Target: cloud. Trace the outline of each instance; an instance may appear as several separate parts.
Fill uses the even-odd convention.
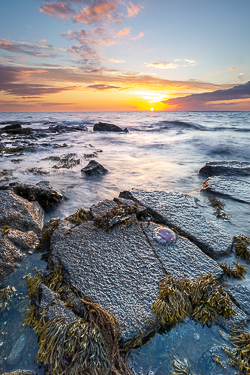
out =
[[[39,42],[44,43],[48,40],[45,39],[40,39]]]
[[[124,28],[124,29],[120,31],[115,35],[119,38],[122,37],[126,35],[130,34],[130,32],[131,28]]]
[[[145,63],[143,64],[147,67],[152,67],[160,69],[175,69],[179,66],[176,64],[175,64],[168,62],[158,61],[154,61],[156,62],[149,63]]]
[[[168,105],[172,105],[177,106],[177,109],[194,110],[204,110],[209,108],[211,102],[235,100],[244,99],[250,98],[250,81],[244,84],[238,85],[228,89],[198,94],[193,94],[185,97],[181,97],[164,101],[162,102]]]
[[[55,17],[61,16],[63,19],[66,19],[75,14],[75,11],[70,7],[66,5],[62,2],[57,2],[53,4],[46,3],[45,5],[40,6],[40,12],[45,13],[50,16]]]
[[[112,89],[121,89],[121,87],[113,85],[112,87],[112,85],[98,84],[92,84],[94,85],[90,85],[86,87],[88,88],[101,91]]]
[[[46,53],[42,52],[43,50],[56,51],[62,51],[65,49],[61,48],[57,48],[51,45],[41,44],[34,44],[26,42],[12,42],[4,39],[0,39],[0,48],[9,52],[25,54],[38,57],[55,57],[58,55],[54,53]]]
[[[127,7],[127,17],[133,17],[139,13],[142,8],[143,10],[143,6],[137,6],[130,1]]]
[[[118,1],[110,0],[97,0],[99,1],[95,1],[92,5],[85,7],[82,11],[77,14],[74,15],[74,20],[88,25],[92,25],[103,22],[112,21],[116,23],[119,23],[123,14],[118,13]]]
[[[237,70],[239,68],[237,68],[231,67],[233,68],[229,68],[229,71]]]
[[[125,61],[126,60],[121,60],[109,58],[105,58],[105,61],[108,61],[114,63],[124,63]]]
[[[131,38],[130,39],[134,41],[138,39],[143,37],[144,35],[144,33],[142,32],[140,33],[136,36]]]

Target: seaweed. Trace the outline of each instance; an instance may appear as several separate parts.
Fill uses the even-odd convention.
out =
[[[8,285],[4,287],[1,287],[0,290],[0,308],[3,312],[7,308],[8,304],[11,300],[11,298],[16,291],[17,290],[13,287]]]
[[[29,288],[28,291],[28,292],[29,298],[37,292],[40,285],[43,281],[43,276],[41,272],[42,271],[38,271],[35,275],[31,277],[31,276],[29,273],[26,277],[26,280]]]
[[[225,203],[218,199],[219,198],[213,197],[209,197],[209,202],[210,206],[211,206],[215,208],[215,211],[213,213],[217,218],[221,218],[225,220],[229,220],[229,219],[224,211]]]
[[[244,273],[248,272],[247,271],[247,268],[242,265],[239,264],[239,261],[232,263],[236,266],[235,267],[228,265],[226,261],[223,263],[218,263],[218,264],[228,276],[235,278],[239,278],[240,279],[244,278]]]
[[[10,227],[9,226],[5,226],[1,229],[5,230],[1,233],[1,236],[3,236],[9,233]]]
[[[76,213],[73,214],[66,218],[64,219],[66,220],[73,223],[73,224],[78,225],[82,224],[84,222],[92,220],[92,215],[90,211],[87,211],[83,209],[78,209]]]
[[[228,295],[216,279],[211,274],[202,276],[195,281],[192,281],[188,279],[180,280],[173,279],[171,276],[166,276],[159,282],[159,294],[152,307],[152,309],[158,317],[159,322],[163,325],[176,323],[183,320],[189,316],[197,322],[199,322],[210,327],[214,320],[220,315],[230,317],[237,314],[233,309],[231,301]]]
[[[194,375],[193,371],[192,373],[191,371],[189,362],[187,358],[186,357],[182,363],[177,357],[175,357],[173,363],[172,370],[173,370],[170,375]]]
[[[250,375],[250,330],[244,329],[237,327],[233,327],[230,334],[225,336],[230,340],[234,347],[233,349],[223,345],[223,350],[227,353],[230,358],[229,364],[241,371],[242,374],[246,375]]]
[[[232,250],[235,249],[235,251],[236,255],[243,258],[246,262],[250,262],[250,249],[248,248],[250,244],[250,238],[242,234],[237,237],[235,235],[233,238],[232,246]]]

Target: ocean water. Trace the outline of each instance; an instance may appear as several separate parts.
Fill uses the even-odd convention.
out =
[[[59,190],[70,198],[46,214],[46,220],[58,216],[62,218],[71,214],[81,207],[87,209],[93,204],[105,199],[112,199],[119,195],[120,191],[136,188],[175,191],[190,194],[198,198],[201,209],[208,218],[233,235],[244,234],[250,236],[250,224],[249,205],[224,199],[226,215],[230,218],[226,221],[216,218],[206,196],[200,194],[200,188],[204,181],[197,173],[207,161],[250,161],[250,112],[113,112],[82,112],[80,113],[0,113],[0,127],[11,121],[23,122],[23,127],[30,127],[34,129],[48,129],[50,125],[64,124],[70,127],[84,123],[88,130],[54,134],[46,132],[45,136],[32,139],[28,136],[22,137],[1,135],[0,140],[10,148],[24,143],[33,145],[33,150],[27,150],[19,155],[5,154],[0,156],[0,184],[7,184],[18,180],[23,182],[36,183],[42,180],[49,180],[55,190]],[[189,320],[184,323],[176,326],[169,332],[158,334],[142,347],[132,351],[129,356],[131,365],[137,374],[163,375],[170,373],[170,364],[175,355],[189,358],[196,373],[210,374],[209,363],[201,370],[201,360],[214,343],[224,343],[216,327],[203,329]],[[0,369],[11,371],[20,368],[36,369],[39,375],[44,373],[34,362],[35,353],[37,349],[35,336],[30,330],[27,334],[26,345],[23,356],[15,366],[9,365],[6,359],[15,341],[23,334],[20,329],[21,315],[14,305],[9,312],[5,311],[0,320],[0,355]],[[45,268],[47,263],[37,258],[38,254],[27,256],[16,273],[10,276],[5,282],[15,286],[19,293],[27,294],[27,288],[21,278],[21,274],[27,274],[35,265],[39,268]],[[80,160],[79,164],[70,169],[62,168],[54,169],[55,162],[48,157],[62,155],[74,152]],[[110,172],[103,176],[93,177],[86,176],[80,171],[92,158],[102,164]],[[112,123],[129,130],[128,133],[93,132],[93,125],[99,121]],[[245,285],[249,285],[249,275],[241,282]],[[6,175],[1,174],[4,169],[10,172]],[[195,350],[189,350],[192,341]],[[250,181],[249,177],[244,177],[244,181]],[[210,336],[210,344],[206,338]],[[229,284],[235,281],[227,280]]]

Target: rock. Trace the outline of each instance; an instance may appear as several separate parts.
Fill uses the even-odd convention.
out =
[[[233,327],[241,326],[241,327],[246,325],[249,320],[249,316],[243,311],[239,308],[233,303],[232,305],[234,310],[236,311],[237,315],[233,316],[229,319],[225,317],[221,316],[218,319],[217,317],[217,322],[226,330],[230,333]]]
[[[224,175],[229,176],[250,176],[250,163],[244,162],[230,161],[232,162],[226,162],[222,161],[224,162],[209,162],[207,163],[200,169],[199,174],[200,175],[209,177],[210,176]]]
[[[51,160],[59,162],[51,168],[59,169],[62,168],[70,169],[74,167],[75,166],[80,164],[80,159],[77,158],[77,154],[73,153],[68,153],[70,154],[65,154],[58,156],[51,156],[45,159]]]
[[[2,375],[36,375],[38,374],[32,371],[26,370],[17,370],[9,373],[5,373]]]
[[[0,134],[3,133],[14,134],[18,134],[22,135],[22,134],[26,135],[30,135],[33,131],[33,129],[31,128],[22,128],[21,124],[17,124],[19,123],[15,124],[8,125],[0,129]]]
[[[27,232],[25,233],[18,230],[13,229],[9,228],[5,229],[3,227],[1,231],[0,242],[0,283],[10,274],[14,271],[17,266],[16,262],[22,260],[25,256],[26,253],[37,245],[39,241],[37,235],[32,231]]]
[[[227,290],[229,294],[232,298],[238,307],[242,309],[247,315],[250,315],[250,290],[246,287],[240,284],[238,284],[234,286],[227,289]]]
[[[237,201],[250,204],[250,183],[244,181],[231,178],[227,177],[215,176],[214,177],[210,177],[206,179],[206,180],[202,186],[201,191],[206,192],[225,197],[233,199]]]
[[[55,133],[62,133],[76,131],[86,131],[88,130],[86,126],[82,124],[76,125],[75,126],[71,125],[71,126],[64,124],[56,124],[58,125],[50,126],[49,128],[50,132]]]
[[[18,195],[26,199],[31,202],[36,201],[44,208],[54,205],[58,203],[63,199],[63,195],[61,193],[54,190],[52,188],[49,181],[42,181],[35,185],[18,182],[12,183],[8,186]]]
[[[177,229],[179,233],[181,233],[186,236],[201,249],[207,254],[215,258],[229,253],[231,248],[232,238],[229,234],[219,228],[205,218],[202,214],[194,198],[188,195],[171,192],[157,191],[145,191],[135,189],[130,192],[126,191],[120,193],[120,197],[127,199],[131,199],[146,207],[149,213],[156,221]]]
[[[116,125],[108,123],[104,123],[100,122],[96,124],[95,124],[93,128],[93,131],[102,131],[119,132],[124,132],[122,131],[128,132],[127,128],[123,129]]]
[[[1,130],[9,130],[20,129],[22,128],[21,124],[17,123],[13,123],[15,124],[8,125],[2,128]]]
[[[103,201],[98,203],[98,204],[93,205],[90,207],[90,211],[93,217],[103,216],[105,214],[113,208],[117,206],[117,205],[114,201],[108,200],[107,199]]]
[[[230,375],[237,375],[236,369],[231,366],[228,362],[229,357],[226,354],[223,349],[221,345],[215,345],[209,350],[203,353],[203,354],[200,358],[197,364],[197,368],[201,368],[210,370],[206,374]],[[221,364],[217,363],[216,362],[216,358],[220,360]]]
[[[17,364],[21,357],[22,353],[22,352],[25,346],[27,338],[25,334],[22,334],[18,339],[15,344],[10,353],[7,359],[7,363],[13,365]]]
[[[113,200],[115,203],[124,205],[128,207],[134,206],[135,204],[135,202],[133,200],[125,199],[118,197],[119,198],[114,198]],[[146,207],[143,206],[139,204],[137,204],[137,213],[136,215],[138,219],[142,217],[146,219],[146,220],[150,218],[147,218],[147,211]]]
[[[222,272],[217,263],[205,255],[201,250],[184,238],[179,237],[175,245],[171,246],[160,245],[153,238],[153,233],[157,225],[133,221],[130,226],[114,225],[108,232],[91,221],[85,222],[79,225],[75,225],[66,220],[60,222],[51,237],[49,263],[53,267],[61,263],[64,270],[65,281],[70,283],[81,295],[89,295],[93,300],[107,310],[113,313],[121,325],[122,341],[124,343],[144,333],[156,324],[156,316],[151,309],[158,293],[158,283],[166,273],[177,278],[195,278],[211,272],[216,276],[220,276]]]
[[[95,175],[104,174],[108,172],[109,171],[100,164],[94,160],[91,160],[86,167],[82,168],[81,171],[89,175]]]
[[[11,228],[19,230],[24,232],[29,231],[33,231],[40,237],[43,225],[44,212],[42,208],[38,202],[30,202],[23,198],[17,195],[13,191],[7,190],[0,190],[0,226],[10,226]]]

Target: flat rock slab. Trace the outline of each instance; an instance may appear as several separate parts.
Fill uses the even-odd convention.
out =
[[[42,229],[43,226],[44,212],[42,208],[38,202],[31,202],[17,195],[13,191],[7,190],[0,190],[0,227],[7,226],[24,232],[29,231],[34,231],[40,237]]]
[[[202,192],[206,192],[225,197],[233,199],[237,201],[250,204],[250,183],[244,181],[231,178],[227,177],[227,178],[219,176],[215,176],[207,178],[203,185],[201,189]]]
[[[17,230],[9,229],[8,230],[0,229],[0,283],[10,274],[14,271],[17,266],[17,262],[22,260],[25,256],[28,250],[33,250],[36,245],[39,241],[37,235],[32,231],[27,232],[25,233]]]
[[[238,306],[247,314],[250,315],[250,290],[246,287],[240,284],[238,284],[228,289],[228,292],[237,305]]]
[[[156,321],[156,316],[151,309],[158,293],[158,283],[167,272],[176,278],[197,277],[211,272],[216,276],[220,276],[222,272],[218,265],[198,248],[186,239],[179,237],[174,246],[165,246],[157,243],[153,238],[154,230],[158,225],[138,222],[134,222],[131,226],[121,229],[120,225],[115,226],[108,232],[101,228],[96,228],[92,222],[86,222],[78,226],[74,226],[66,220],[60,222],[58,227],[51,236],[51,251],[49,261],[51,265],[63,264],[66,279],[70,284],[84,295],[89,295],[93,300],[107,310],[113,313],[121,325],[123,343],[145,333]]]
[[[210,256],[216,258],[229,253],[232,242],[232,237],[227,233],[216,226],[205,218],[198,207],[194,198],[188,195],[171,192],[157,191],[147,191],[135,189],[130,192],[128,191],[121,192],[120,195],[123,198],[131,199],[146,207],[148,211],[157,221],[175,228],[186,236],[201,249]]]
[[[214,161],[216,162],[209,162],[204,165],[199,171],[199,175],[206,176],[215,176],[219,175],[234,176],[250,176],[250,163],[233,161],[227,162],[221,161],[223,162],[218,162]]]

